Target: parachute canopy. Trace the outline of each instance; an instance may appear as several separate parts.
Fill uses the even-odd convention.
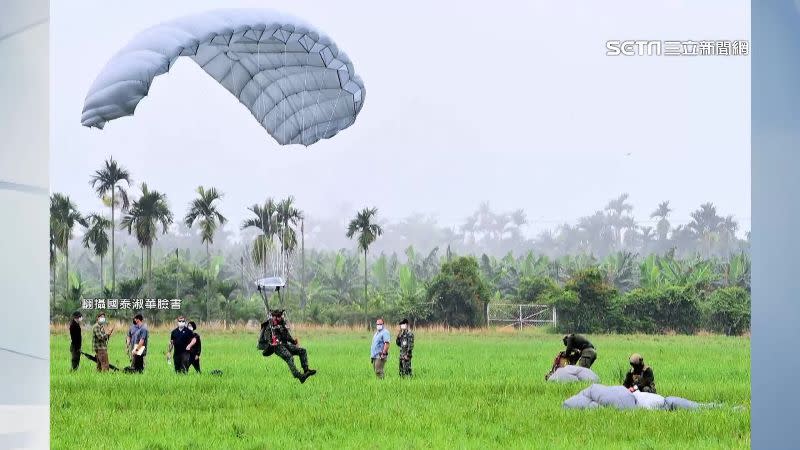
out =
[[[189,57],[244,104],[264,128],[282,145],[293,144],[310,145],[320,140],[329,138],[353,124],[363,105],[365,94],[364,85],[346,54],[328,37],[302,21],[276,11],[257,9],[234,9],[213,11],[187,16],[152,27],[138,34],[107,63],[92,84],[86,97],[81,120],[84,126],[102,129],[108,121],[133,114],[138,104],[147,94],[154,78],[169,71],[178,57]]]

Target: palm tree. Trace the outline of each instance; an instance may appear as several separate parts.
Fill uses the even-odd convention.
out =
[[[208,269],[210,274],[210,250],[209,246],[213,243],[213,238],[218,227],[225,224],[227,220],[219,211],[215,202],[220,201],[223,195],[212,187],[206,191],[201,185],[196,189],[199,197],[193,200],[185,217],[184,221],[187,227],[191,228],[196,221],[199,222],[201,229],[201,241],[206,245],[207,261]],[[207,283],[206,318],[208,321],[208,303],[211,297],[210,288],[210,283]]]
[[[79,213],[75,205],[68,196],[58,193],[54,193],[51,197],[51,204],[50,208],[51,220],[51,229],[53,230],[54,246],[65,254],[65,270],[66,292],[69,292],[69,241],[73,238],[72,233],[76,223],[86,227],[88,226],[86,219]]]
[[[366,208],[358,212],[356,217],[349,223],[346,236],[351,239],[358,233],[357,240],[359,249],[364,252],[364,306],[365,322],[368,327],[367,316],[368,294],[368,277],[367,256],[369,246],[381,235],[383,231],[380,225],[373,223],[373,219],[377,216],[377,208]]]
[[[106,230],[111,227],[111,221],[95,213],[87,216],[88,221],[90,225],[86,233],[83,238],[83,244],[85,248],[94,250],[95,255],[99,257],[100,261],[100,285],[102,290],[104,287],[104,258],[108,251],[109,247],[109,239]]]
[[[120,224],[121,228],[127,229],[129,233],[135,232],[140,245],[146,251],[147,261],[147,280],[152,290],[152,247],[158,236],[158,225],[161,224],[162,234],[166,234],[168,226],[173,223],[173,216],[167,205],[166,195],[156,191],[150,191],[147,185],[142,183],[142,195],[138,200],[133,202],[128,214],[123,218]]]
[[[112,272],[112,282],[111,291],[115,293],[115,272],[116,268],[115,261],[115,211],[117,196],[122,200],[121,207],[122,212],[127,211],[129,204],[126,189],[121,185],[122,181],[130,187],[131,182],[130,173],[111,158],[105,161],[105,166],[101,169],[96,171],[91,180],[91,184],[100,198],[103,198],[110,190],[111,196],[111,221],[112,225],[111,246]]]
[[[658,240],[662,242],[666,240],[670,229],[670,224],[668,220],[668,216],[672,211],[669,205],[669,201],[664,201],[659,204],[656,210],[651,213],[650,217],[659,219],[656,226]]]
[[[285,282],[288,287],[289,282],[290,262],[290,257],[294,252],[297,245],[297,234],[295,230],[297,223],[303,219],[303,213],[294,206],[294,198],[290,195],[288,198],[279,202],[277,206],[277,218],[284,266],[283,271],[286,278]]]
[[[691,213],[692,221],[688,224],[688,228],[693,232],[696,237],[703,245],[705,257],[711,257],[713,243],[717,241],[724,222],[723,218],[718,216],[716,208],[714,204],[709,202],[701,205],[699,209]]]
[[[256,237],[253,245],[252,256],[254,263],[262,265],[264,272],[264,277],[268,276],[267,269],[267,263],[268,255],[273,245],[273,238],[277,232],[279,226],[277,214],[277,208],[275,203],[272,198],[267,198],[263,205],[255,204],[247,209],[252,212],[255,217],[245,220],[241,226],[241,230],[253,227],[258,229],[263,233]]]

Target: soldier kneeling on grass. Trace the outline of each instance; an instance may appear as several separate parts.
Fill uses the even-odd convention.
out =
[[[595,349],[591,342],[585,337],[579,334],[567,334],[562,340],[566,348],[564,352],[569,359],[571,364],[581,367],[590,368],[597,358],[597,354]]]
[[[271,318],[261,324],[261,333],[259,339],[258,349],[263,350],[263,356],[269,356],[274,353],[283,359],[287,364],[292,375],[302,383],[315,374],[317,370],[309,369],[306,350],[299,346],[299,341],[290,334],[283,316],[283,310],[272,310]],[[296,367],[293,358],[294,355],[298,355],[304,372],[300,373]]]
[[[633,354],[630,358],[630,364],[632,367],[626,375],[623,385],[632,392],[637,391],[656,394],[656,390],[653,371],[649,366],[644,365],[644,361],[642,356],[638,354]]]

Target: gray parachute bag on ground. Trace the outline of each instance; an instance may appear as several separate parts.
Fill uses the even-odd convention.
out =
[[[594,384],[584,389],[574,396],[564,401],[563,407],[569,409],[582,409],[609,406],[619,409],[629,409],[633,408],[646,409],[647,405],[641,404],[637,404],[636,396],[623,386],[607,386],[599,384]],[[657,409],[670,410],[676,410],[685,409],[694,410],[703,407],[711,407],[720,405],[705,405],[686,399],[678,397],[665,397],[661,406]]]
[[[563,408],[574,409],[579,409],[610,406],[620,409],[628,409],[636,407],[636,401],[634,396],[623,386],[607,386],[599,384],[593,384],[567,400],[563,404]]]
[[[593,371],[587,368],[571,365],[567,365],[556,370],[548,379],[548,381],[563,382],[567,382],[590,381],[594,383],[599,383],[600,379]]]

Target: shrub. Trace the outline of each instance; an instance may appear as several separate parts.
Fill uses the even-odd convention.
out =
[[[743,288],[734,286],[718,289],[711,294],[705,306],[706,312],[707,324],[712,330],[725,333],[727,335],[736,335],[744,333],[750,328],[751,308],[751,298],[749,293]]]
[[[696,288],[685,286],[666,286],[647,289],[635,289],[619,299],[618,304],[620,315],[620,322],[615,324],[619,331],[630,332],[663,333],[669,330],[686,334],[693,333],[701,323],[701,315],[699,299],[701,294]]]

